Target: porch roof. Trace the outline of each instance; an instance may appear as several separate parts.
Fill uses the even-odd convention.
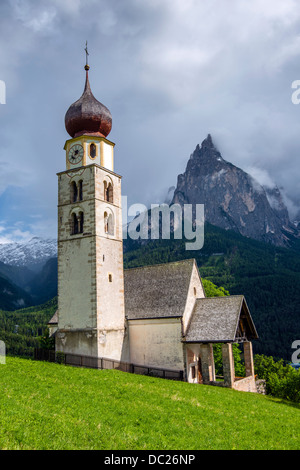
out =
[[[247,341],[257,339],[258,336],[244,296],[225,296],[223,297],[205,298],[196,300],[193,312],[185,337],[185,342],[194,343],[220,343],[240,341]],[[241,331],[243,331],[243,337],[241,338]]]

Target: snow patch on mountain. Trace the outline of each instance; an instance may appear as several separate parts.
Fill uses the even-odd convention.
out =
[[[4,244],[0,244],[0,259],[3,263],[15,266],[26,266],[34,270],[40,268],[48,259],[57,256],[57,241],[54,239],[44,239],[37,237],[33,237],[30,241],[25,243],[15,242]]]

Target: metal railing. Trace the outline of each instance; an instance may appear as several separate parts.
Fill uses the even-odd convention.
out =
[[[130,363],[102,357],[85,356],[59,352],[52,350],[40,349],[36,348],[34,351],[34,359],[51,362],[57,362],[77,367],[81,367],[99,369],[113,369],[135,374],[145,375],[160,378],[179,381],[183,381],[184,377],[183,370],[177,370],[165,369],[154,367]]]

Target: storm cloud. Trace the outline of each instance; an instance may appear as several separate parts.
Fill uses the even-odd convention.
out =
[[[176,185],[176,176],[184,171],[188,158],[196,146],[210,133],[223,158],[282,188],[293,217],[300,205],[299,161],[300,153],[300,106],[292,103],[292,83],[300,78],[300,4],[293,0],[232,0],[228,2],[221,0],[105,0],[31,1],[11,0],[0,4],[0,79],[6,83],[6,104],[0,104],[0,226],[4,241],[34,236],[56,236],[57,180],[56,173],[65,169],[64,143],[69,137],[64,128],[64,115],[70,104],[80,97],[84,86],[85,40],[89,45],[90,81],[93,94],[110,109],[113,117],[113,127],[109,139],[115,142],[115,171],[123,176],[122,189],[130,204],[136,203],[149,204],[163,201],[169,187]]]

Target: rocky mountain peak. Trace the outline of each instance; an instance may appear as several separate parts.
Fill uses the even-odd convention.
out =
[[[299,235],[294,225],[289,221],[287,209],[284,204],[279,188],[264,188],[250,175],[223,158],[221,154],[214,144],[211,135],[209,134],[201,145],[197,145],[187,164],[186,171],[178,177],[177,183],[172,202],[182,204],[204,204],[205,220],[213,225],[236,231],[245,236],[272,243],[276,245],[285,246],[289,243],[289,237]]]
[[[211,135],[209,133],[207,137],[202,143],[201,146],[203,148],[208,148],[215,149],[212,139]]]
[[[210,134],[208,134],[207,138],[202,142],[201,146],[198,144],[195,149],[191,156],[191,160],[190,165],[196,167],[200,164],[207,167],[213,166],[214,168],[216,165],[220,167],[223,160],[222,156],[218,150],[213,142],[212,138]]]

